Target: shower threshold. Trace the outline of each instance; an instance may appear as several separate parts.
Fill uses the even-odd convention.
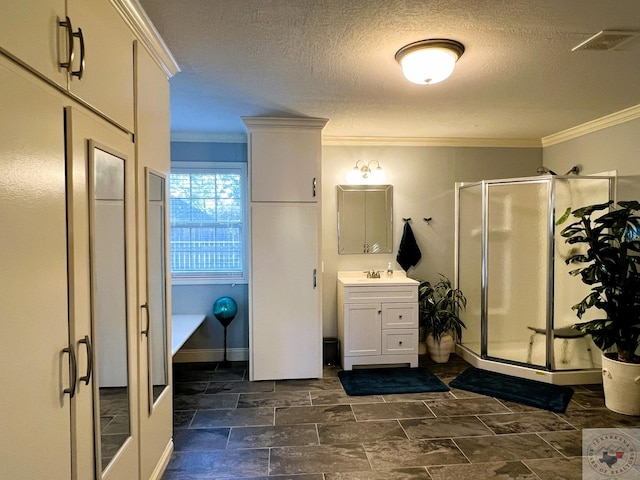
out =
[[[534,365],[528,366],[511,363],[505,360],[491,359],[483,359],[463,345],[456,344],[456,354],[476,368],[546,383],[558,385],[597,384],[602,383],[602,372],[601,367],[584,369],[548,371],[540,368]]]

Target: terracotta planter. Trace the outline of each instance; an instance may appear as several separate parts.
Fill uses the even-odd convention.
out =
[[[446,363],[448,360],[454,344],[452,336],[447,334],[441,336],[440,342],[436,342],[432,334],[426,336],[426,342],[430,358],[437,363]]]
[[[620,414],[640,416],[640,364],[629,363],[625,363],[612,359],[616,354],[602,354],[602,361],[603,385],[605,400],[605,404],[608,409]]]

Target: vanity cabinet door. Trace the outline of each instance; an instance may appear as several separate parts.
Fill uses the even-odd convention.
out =
[[[350,356],[381,355],[381,305],[374,303],[364,303],[362,304],[344,304],[344,356]]]

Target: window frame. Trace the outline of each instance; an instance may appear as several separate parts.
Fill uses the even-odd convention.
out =
[[[207,170],[211,172],[219,172],[226,169],[231,170],[240,170],[241,174],[242,209],[242,218],[241,223],[243,227],[242,250],[242,269],[240,276],[224,276],[200,274],[192,276],[184,275],[175,275],[171,269],[171,261],[169,264],[172,285],[197,285],[220,284],[229,284],[231,285],[248,283],[248,252],[249,254],[248,212],[249,204],[247,182],[248,184],[248,172],[247,163],[243,162],[212,162],[172,161],[169,179],[169,210],[168,214],[169,218],[169,245],[171,245],[171,230],[173,226],[171,222],[171,201],[170,189],[171,175],[178,173],[193,173],[197,170]]]

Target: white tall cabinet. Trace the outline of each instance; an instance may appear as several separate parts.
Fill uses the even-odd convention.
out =
[[[135,0],[104,0],[76,1],[14,0],[4,6],[0,26],[0,214],[0,234],[0,381],[4,387],[0,399],[0,479],[159,479],[171,453],[171,409],[159,401],[171,396],[169,381],[154,410],[148,408],[146,376],[140,373],[142,316],[138,285],[146,280],[138,268],[146,239],[139,234],[144,225],[136,205],[146,200],[136,183],[136,173],[150,165],[161,171],[169,170],[168,101],[168,75],[178,67],[164,62],[171,57],[145,16]],[[85,57],[83,79],[61,66],[69,52],[69,41],[75,46],[73,71]],[[154,149],[136,144],[137,135],[153,135]],[[134,98],[142,81],[148,82],[145,99]],[[152,109],[145,108],[151,96],[156,103]],[[133,79],[136,61],[140,66],[138,78]],[[72,31],[66,29],[70,19],[75,20]],[[105,328],[104,320],[119,323]]]
[[[320,235],[321,207],[320,199],[321,147],[322,131],[327,119],[300,118],[243,117],[248,133],[250,204],[250,299],[249,313],[250,341],[249,350],[250,380],[317,378],[322,377],[322,341]]]

